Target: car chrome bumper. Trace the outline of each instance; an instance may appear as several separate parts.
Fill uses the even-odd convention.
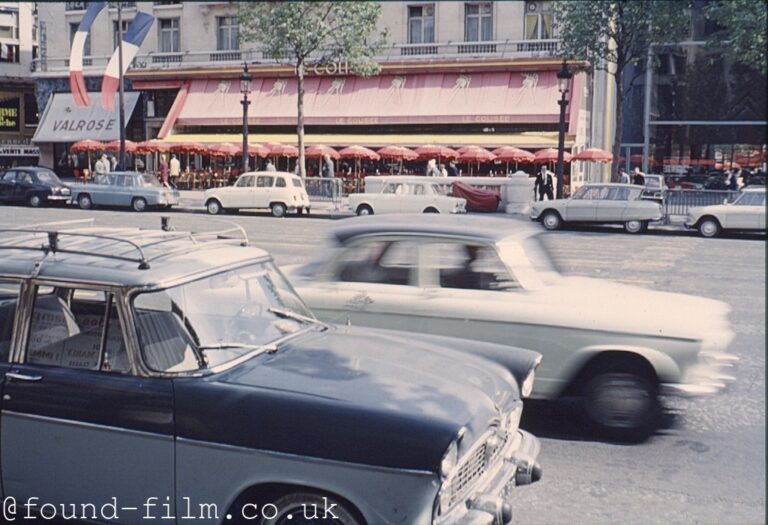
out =
[[[530,484],[541,479],[542,469],[536,461],[540,451],[540,444],[537,438],[525,431],[518,430],[516,438],[501,461],[486,476],[473,493],[465,502],[454,505],[451,510],[433,521],[433,525],[504,525],[512,521],[512,508],[509,502],[509,492],[511,483],[516,486]]]
[[[71,197],[68,195],[50,195],[46,197],[48,201],[61,202],[65,202],[69,201]]]

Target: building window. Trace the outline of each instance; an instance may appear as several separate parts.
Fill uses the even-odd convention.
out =
[[[0,38],[18,40],[19,38],[19,33],[18,12],[12,11],[0,11]]]
[[[113,49],[117,48],[119,43],[118,22],[113,20]],[[125,34],[131,22],[130,20],[122,20],[122,34]]]
[[[531,40],[550,39],[554,38],[553,31],[553,21],[552,2],[542,2],[530,1],[526,3],[525,26],[525,36],[526,40]]]
[[[239,34],[237,17],[233,16],[221,16],[217,18],[217,49],[221,51],[235,50],[239,50]]]
[[[0,62],[5,63],[19,63],[19,45],[15,44],[0,43]]]
[[[434,19],[434,3],[428,5],[408,6],[408,42],[412,44],[429,43],[435,42]]]
[[[467,3],[465,6],[465,41],[469,42],[488,41],[492,40],[493,30],[493,24],[492,3]]]
[[[165,53],[176,53],[180,52],[180,39],[179,18],[170,18],[168,19],[158,19],[160,52]]]

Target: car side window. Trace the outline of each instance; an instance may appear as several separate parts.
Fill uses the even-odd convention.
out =
[[[256,184],[257,187],[272,187],[274,182],[275,177],[271,176],[263,175],[261,175],[257,177]]]
[[[401,184],[396,184],[393,183],[386,185],[383,190],[382,193],[387,194],[393,194],[400,193]]]
[[[33,182],[32,176],[29,173],[25,172],[18,172],[17,176],[17,180],[20,182],[32,184]]]
[[[338,281],[404,285],[412,284],[411,274],[416,267],[418,254],[418,243],[411,241],[399,241],[382,240],[362,243],[346,250],[341,256],[337,264]]]
[[[18,304],[19,284],[9,281],[4,281],[0,280],[0,362],[6,362],[9,360],[10,348],[12,340],[14,319],[17,305]]]
[[[253,187],[254,183],[254,177],[252,176],[243,176],[237,181],[236,186],[239,187]]]
[[[629,188],[620,188],[614,187],[612,188],[608,188],[609,190],[603,197],[604,200],[627,201],[629,197]]]
[[[302,182],[300,179],[294,178],[293,180],[292,178],[293,186],[295,187],[299,187],[300,189],[303,185],[302,186]]]
[[[276,180],[275,186],[278,187],[283,188],[287,187],[286,181],[284,178],[280,177],[279,176]]]
[[[494,247],[485,245],[469,244],[453,242],[433,243],[427,247],[425,264],[438,271],[440,287],[449,288],[503,291],[515,290],[520,288],[519,284],[500,259]]]
[[[424,195],[426,194],[426,190],[424,185],[418,184],[420,185],[414,185],[413,190],[413,194],[416,195]]]
[[[63,288],[49,289],[37,288],[26,352],[26,363],[116,373],[130,373],[130,364],[123,338],[122,328],[113,294],[103,291]]]
[[[16,172],[14,171],[8,171],[4,174],[3,179],[4,181],[9,182],[14,181],[16,177]]]

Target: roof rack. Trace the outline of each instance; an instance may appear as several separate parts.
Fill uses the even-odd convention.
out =
[[[189,252],[203,246],[199,241],[205,241],[204,245],[208,247],[213,245],[226,244],[236,241],[242,246],[248,246],[249,241],[245,230],[239,225],[229,221],[217,220],[231,226],[230,228],[209,232],[173,232],[169,225],[168,217],[164,217],[162,223],[163,235],[152,242],[140,244],[124,237],[78,231],[68,231],[61,229],[41,229],[45,227],[58,224],[69,225],[88,223],[94,226],[94,219],[86,219],[46,222],[20,228],[1,228],[0,233],[25,233],[34,235],[45,234],[48,242],[38,246],[15,244],[0,244],[0,249],[40,251],[44,252],[46,256],[50,253],[64,253],[89,256],[138,263],[138,269],[143,270],[151,268],[149,262],[174,254]],[[64,248],[59,245],[61,236],[107,240],[128,245],[139,255],[135,257],[98,253],[88,251]],[[151,258],[147,257],[144,249],[165,243],[184,239],[188,239],[193,246],[185,246],[169,251],[165,251]],[[240,239],[226,236],[235,232],[240,234]],[[207,241],[204,240],[214,236],[215,240]]]

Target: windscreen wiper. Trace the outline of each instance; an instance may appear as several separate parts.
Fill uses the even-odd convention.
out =
[[[268,309],[268,311],[282,317],[295,320],[318,325],[322,325],[323,329],[327,329],[327,325],[321,321],[314,318],[302,315],[290,310],[272,307]]]

